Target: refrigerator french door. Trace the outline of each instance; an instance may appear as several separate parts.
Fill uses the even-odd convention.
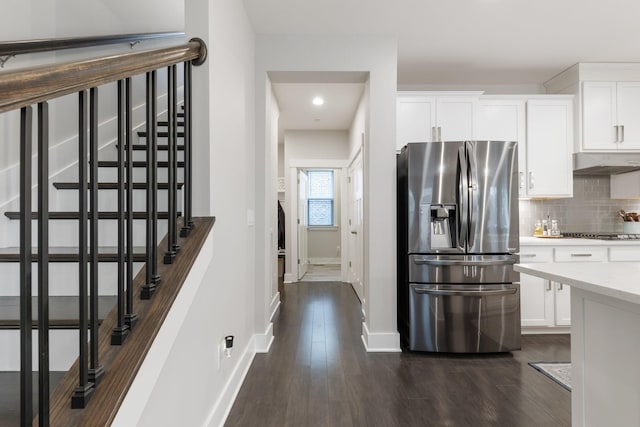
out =
[[[520,348],[520,301],[519,274],[513,270],[519,247],[518,213],[517,142],[491,141],[409,143],[398,156],[398,327],[403,348],[419,351],[474,353],[511,351]]]

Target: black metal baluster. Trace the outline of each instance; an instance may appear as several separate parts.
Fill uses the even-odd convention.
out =
[[[38,229],[38,336],[39,362],[38,366],[39,374],[39,427],[49,427],[49,410],[50,406],[49,391],[50,378],[49,373],[49,272],[48,264],[49,234],[48,222],[49,218],[48,177],[48,167],[49,155],[48,151],[49,123],[48,102],[38,103],[38,208],[39,212]]]
[[[167,94],[168,104],[168,165],[167,169],[168,173],[168,228],[167,251],[164,258],[165,264],[171,264],[176,257],[177,249],[176,216],[176,185],[177,165],[176,160],[177,130],[176,92],[176,65],[172,65],[168,67],[168,90]]]
[[[184,155],[184,183],[183,187],[184,205],[183,209],[184,213],[184,223],[181,232],[181,237],[187,237],[194,225],[192,217],[192,123],[192,63],[188,61],[184,63]]]
[[[28,106],[21,109],[20,135],[20,363],[21,367],[20,378],[20,422],[22,426],[31,426],[33,418],[32,349],[32,234],[31,224],[32,204],[31,196],[32,168],[32,107]]]
[[[90,247],[90,255],[89,260],[90,268],[89,272],[90,276],[89,286],[90,290],[89,302],[90,350],[90,364],[88,374],[89,381],[97,385],[104,373],[104,369],[99,365],[98,344],[99,340],[98,333],[99,328],[98,321],[98,224],[98,121],[98,88],[91,88],[89,92],[89,102],[90,106],[89,119],[89,131],[90,169],[89,184],[90,207],[91,217],[89,223]]]
[[[72,409],[84,408],[94,390],[94,384],[88,380],[88,367],[87,340],[88,324],[87,301],[88,297],[87,284],[87,245],[88,241],[87,230],[88,215],[87,208],[87,166],[88,162],[87,143],[87,92],[83,90],[79,94],[79,126],[78,143],[79,153],[78,157],[79,203],[79,252],[78,257],[79,271],[79,384],[74,390],[72,397]]]
[[[160,280],[157,274],[157,163],[157,141],[156,110],[157,106],[156,91],[156,71],[147,72],[146,79],[146,108],[147,144],[146,148],[147,158],[147,194],[146,239],[146,282],[142,289],[141,296],[142,299],[148,299],[153,295]]]
[[[111,345],[119,345],[123,344],[129,333],[129,328],[125,323],[125,241],[124,182],[124,164],[125,136],[125,103],[124,82],[120,79],[117,83],[117,131],[118,135],[117,154],[117,207],[118,211],[117,230],[117,239],[118,243],[117,256],[117,318],[116,325],[113,329],[111,337]],[[133,214],[129,212],[129,218]]]
[[[126,164],[126,207],[128,214],[126,221],[126,249],[127,247],[126,258],[127,271],[126,280],[126,307],[125,322],[132,330],[137,320],[137,316],[134,311],[133,302],[133,215],[134,208],[133,203],[133,161],[132,136],[133,132],[132,125],[132,78],[125,78],[125,109],[126,113],[125,126]]]

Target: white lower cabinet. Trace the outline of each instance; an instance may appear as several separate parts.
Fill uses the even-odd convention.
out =
[[[521,273],[521,327],[526,328],[533,327],[538,328],[570,326],[570,287],[540,278]],[[520,255],[520,263],[533,263],[554,262],[554,247],[522,247]]]
[[[551,326],[549,321],[548,314],[552,311],[553,300],[552,293],[550,293],[551,284],[548,280],[524,274],[520,274],[521,292],[521,327],[532,327]],[[549,247],[522,247],[520,254],[520,263],[534,263],[553,262],[553,248]]]
[[[571,325],[571,288],[564,284],[546,280],[537,277],[521,274],[521,324],[523,331],[532,333],[564,331]],[[582,245],[554,246],[526,246],[521,246],[520,263],[553,262],[557,263],[568,262],[574,263],[585,262],[640,262],[640,246],[594,246]]]
[[[571,326],[571,299],[570,294],[571,290],[570,286],[564,285],[561,283],[552,282],[551,286],[553,289],[554,304],[553,317],[553,324],[548,326]]]

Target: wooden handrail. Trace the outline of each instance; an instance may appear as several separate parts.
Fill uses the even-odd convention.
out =
[[[145,40],[184,37],[185,32],[156,32],[152,33],[140,33],[116,35],[59,38],[28,40],[21,40],[4,42],[0,42],[0,56],[8,56],[21,54],[43,52],[103,45],[123,43],[135,43]]]
[[[138,52],[106,56],[85,60],[29,68],[8,72],[0,72],[0,113],[10,111],[69,94],[140,74],[167,66],[187,61],[193,61],[194,65],[198,65],[204,62],[207,52],[205,43],[199,39],[192,39],[187,43],[175,46]]]

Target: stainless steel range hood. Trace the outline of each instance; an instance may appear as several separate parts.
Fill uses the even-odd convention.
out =
[[[575,153],[573,156],[573,163],[574,175],[609,175],[635,171],[640,169],[640,153]]]

